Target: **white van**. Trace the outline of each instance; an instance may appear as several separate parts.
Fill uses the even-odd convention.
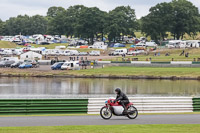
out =
[[[79,65],[79,61],[68,61],[66,62],[61,66],[61,70],[79,70],[80,69]]]
[[[128,50],[126,49],[116,49],[113,54],[114,55],[120,55],[127,54]]]

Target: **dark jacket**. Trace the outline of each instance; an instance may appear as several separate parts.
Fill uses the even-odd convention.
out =
[[[117,94],[116,101],[123,100],[127,100],[125,101],[129,102],[129,100],[127,96],[122,92],[121,91]]]

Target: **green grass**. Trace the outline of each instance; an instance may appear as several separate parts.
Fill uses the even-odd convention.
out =
[[[14,43],[7,41],[0,41],[0,48],[16,48],[17,45]]]
[[[170,68],[152,67],[106,67],[102,69],[101,68],[97,69],[91,69],[76,71],[71,71],[67,72],[67,74],[78,75],[107,75],[124,76],[133,76],[131,75],[138,76],[173,76],[182,77],[180,76],[196,77],[200,76],[200,69],[198,68]],[[61,75],[66,73],[64,72],[59,74],[61,74]]]
[[[3,74],[6,75],[11,75],[16,76],[14,75],[27,77],[32,76],[63,76],[67,75],[76,76],[90,76],[94,75],[96,76],[100,75],[105,76],[114,76],[118,77],[123,76],[146,76],[163,77],[167,76],[168,77],[174,76],[179,77],[188,77],[192,78],[192,77],[196,78],[200,78],[200,69],[198,68],[193,68],[183,67],[179,68],[175,67],[141,67],[121,66],[114,66],[110,67],[101,68],[93,69],[86,69],[74,71],[30,71],[22,70],[10,71],[10,69],[3,70]]]
[[[196,133],[200,132],[200,125],[196,124],[190,125],[183,124],[181,125],[173,124],[175,125],[167,124],[163,125],[159,124],[157,125],[106,125],[96,126],[91,125],[87,126],[53,126],[33,127],[4,127],[0,128],[0,132],[3,133],[134,133],[132,132],[141,133],[178,133]]]
[[[187,49],[184,51],[189,53],[189,57],[187,58],[184,56],[180,56],[180,54],[182,51],[182,49],[166,49],[164,50],[160,50],[155,52],[158,53],[159,51],[160,55],[161,56],[154,56],[154,52],[150,52],[149,55],[143,55],[133,56],[129,55],[131,56],[126,56],[126,61],[129,58],[138,58],[139,61],[145,61],[150,58],[153,60],[151,61],[160,62],[168,62],[172,61],[172,57],[174,60],[175,61],[193,61],[195,57],[196,60],[196,62],[199,57],[200,59],[200,49]],[[122,61],[122,57],[115,57],[117,58],[109,59],[112,61]],[[170,56],[165,56],[166,53],[170,53]],[[106,60],[108,59],[103,59]]]

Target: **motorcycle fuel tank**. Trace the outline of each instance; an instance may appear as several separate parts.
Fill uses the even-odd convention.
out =
[[[116,115],[121,115],[123,113],[124,109],[122,106],[113,106],[114,112]]]

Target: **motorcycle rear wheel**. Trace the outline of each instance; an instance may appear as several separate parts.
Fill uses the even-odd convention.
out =
[[[100,111],[100,114],[103,119],[108,120],[112,117],[112,114],[111,110],[106,107],[102,107]]]
[[[132,114],[128,113],[127,117],[130,119],[134,119],[137,118],[138,114],[138,112],[136,108],[132,105],[128,107],[128,112],[131,112],[131,111],[135,113]]]

